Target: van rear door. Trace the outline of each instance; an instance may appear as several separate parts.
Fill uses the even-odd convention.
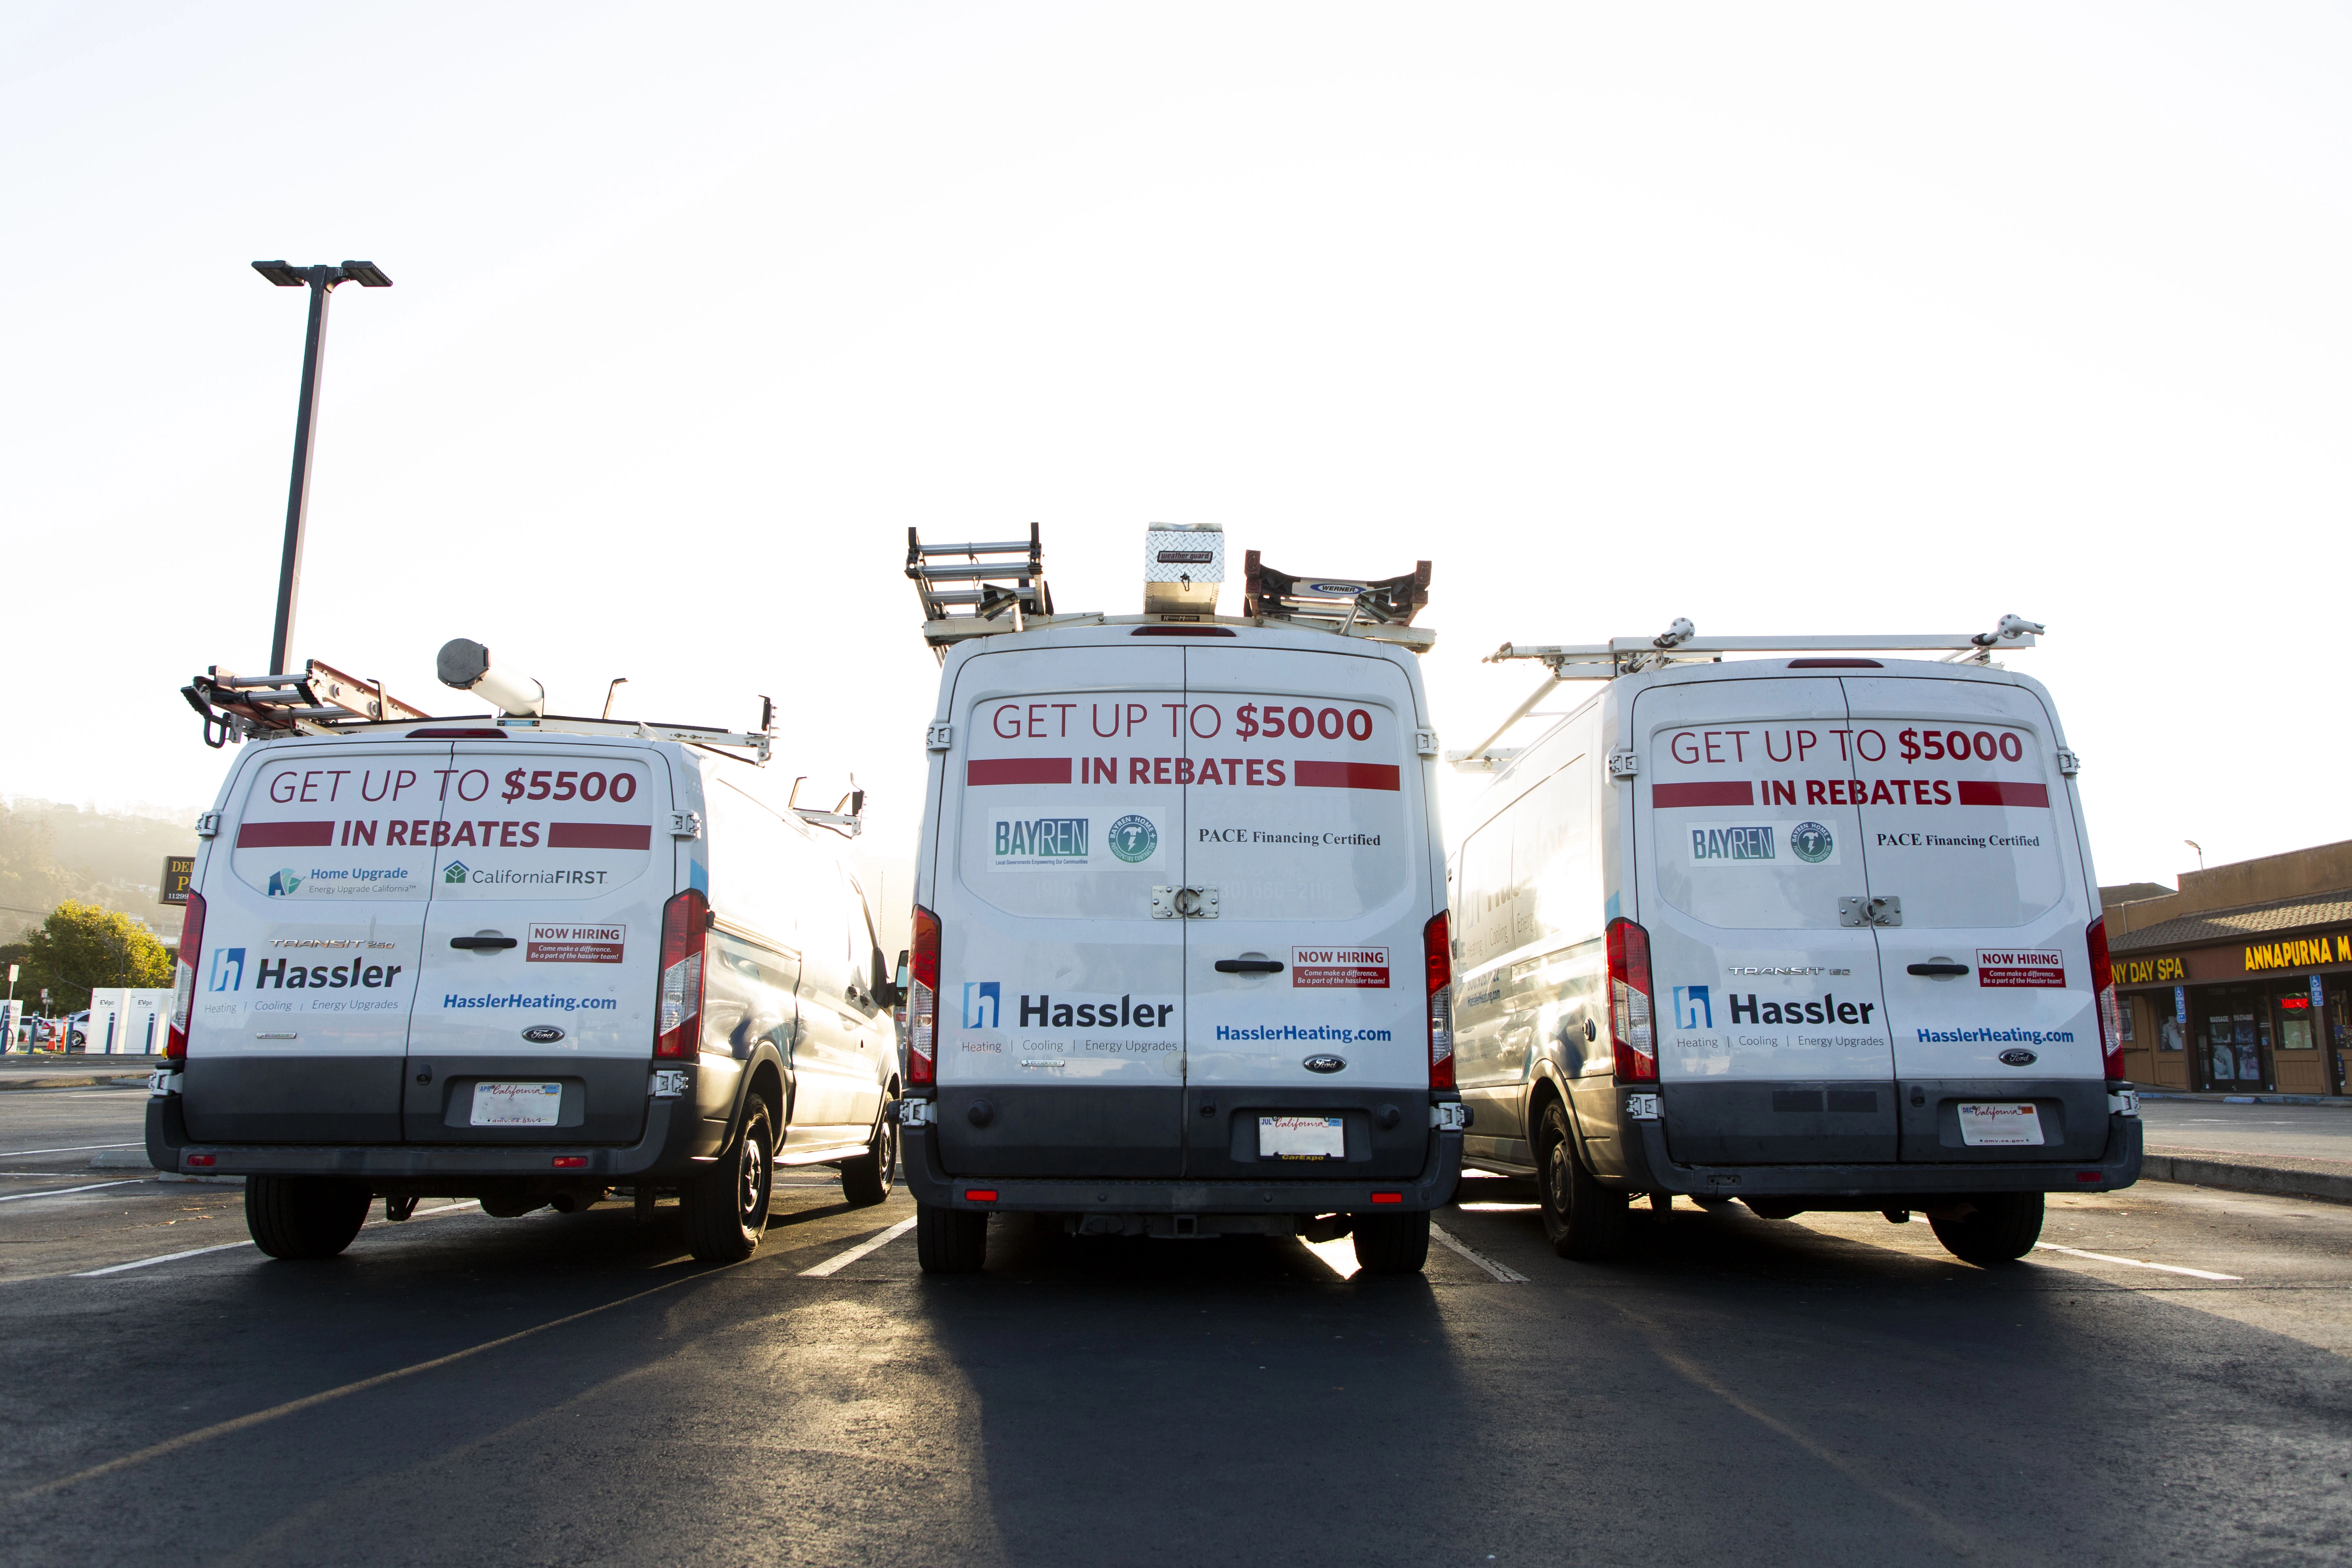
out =
[[[400,1140],[401,1075],[434,860],[429,839],[441,816],[438,769],[446,767],[447,743],[391,742],[259,747],[248,753],[225,805],[226,841],[208,855],[200,892],[206,901],[205,943],[192,1010],[183,1105],[190,1135],[206,1142],[394,1143]]]
[[[1144,644],[1011,649],[976,654],[961,665],[950,702],[956,742],[939,815],[933,896],[942,925],[938,1026],[939,1150],[949,1172],[1013,1175],[1173,1177],[1181,1172],[1183,1068],[1183,952],[1190,921],[1153,918],[1153,889],[1185,883],[1184,787],[1178,782],[1185,702],[1183,655],[1174,647]]]
[[[1184,882],[1216,897],[1215,918],[1184,921],[1188,1176],[1259,1176],[1277,1159],[1287,1172],[1315,1173],[1315,1149],[1328,1143],[1328,1173],[1360,1179],[1408,1179],[1426,1163],[1429,1069],[1423,928],[1438,906],[1417,731],[1423,721],[1407,675],[1391,659],[1361,654],[1222,644],[1204,639],[1187,649],[1179,773],[1184,781]]]
[[[425,917],[418,994],[404,1077],[405,1135],[416,1142],[628,1142],[640,1136],[646,1111],[663,905],[675,888],[677,852],[667,822],[674,794],[668,762],[657,750],[553,742],[458,741],[446,763],[445,817],[430,833],[432,900]]]
[[[1903,1158],[1945,1162],[2093,1159],[2104,1150],[2107,1129],[2103,1062],[2088,964],[2086,875],[2069,795],[2054,766],[2058,740],[2053,720],[2035,692],[2003,681],[1955,678],[1846,677],[1845,681],[1864,793],[1862,849],[1872,895],[1900,900],[1899,924],[1882,924],[1876,932],[1901,1088]]]
[[[1894,1064],[1873,932],[1841,915],[1841,901],[1865,891],[1851,728],[1836,677],[1792,677],[1665,683],[1637,693],[1632,721],[1640,763],[1634,789],[1640,919],[1649,932],[1664,1128],[1675,1160],[1696,1163],[1892,1162],[1896,1155]]]

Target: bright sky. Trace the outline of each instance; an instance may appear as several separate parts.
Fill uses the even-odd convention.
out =
[[[1006,5],[151,6],[17,2],[1,11],[0,509],[16,663],[0,793],[197,808],[223,771],[174,689],[198,668],[266,662],[304,311],[247,264],[374,259],[397,286],[336,294],[298,647],[436,708],[438,644],[477,637],[579,712],[625,674],[622,714],[746,725],[776,695],[788,767],[833,795],[851,770],[869,787],[873,865],[910,853],[935,672],[901,569],[907,527],[938,539],[1006,538],[1039,520],[1062,607],[1134,612],[1146,521],[1213,521],[1286,570],[1381,576],[1434,560],[1429,688],[1445,744],[1466,745],[1532,686],[1534,671],[1477,663],[1498,641],[1592,641],[1691,617],[1708,633],[1974,631],[2012,610],[2050,625],[2046,645],[2014,660],[2053,689],[2078,752],[2101,880],[2165,878],[2194,866],[2347,837],[2352,726],[2336,722],[2352,341],[2351,16],[2328,5]]]

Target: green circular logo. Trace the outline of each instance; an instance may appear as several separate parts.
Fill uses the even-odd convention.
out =
[[[1818,864],[1827,859],[1834,848],[1833,836],[1827,826],[1817,822],[1808,821],[1796,826],[1789,831],[1788,841],[1791,851],[1801,860],[1810,864]]]
[[[1137,863],[1149,859],[1156,851],[1159,837],[1156,827],[1150,820],[1139,815],[1129,815],[1116,820],[1109,830],[1108,842],[1115,856],[1123,862]]]

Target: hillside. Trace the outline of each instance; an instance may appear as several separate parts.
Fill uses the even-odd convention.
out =
[[[142,920],[167,942],[177,940],[182,910],[156,902],[164,857],[194,853],[194,809],[178,821],[83,808],[43,800],[18,798],[0,802],[0,941],[13,940],[66,898],[79,899]]]

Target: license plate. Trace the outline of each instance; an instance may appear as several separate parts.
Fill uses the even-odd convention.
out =
[[[1969,1146],[2039,1146],[2045,1142],[2034,1104],[2017,1102],[1962,1103],[1957,1107],[1963,1142]]]
[[[551,1083],[484,1082],[476,1084],[469,1121],[474,1127],[530,1126],[555,1126],[558,1122],[562,1099],[562,1085]]]
[[[1344,1127],[1341,1118],[1317,1116],[1262,1116],[1259,1120],[1259,1154],[1262,1159],[1330,1160],[1345,1158]]]

